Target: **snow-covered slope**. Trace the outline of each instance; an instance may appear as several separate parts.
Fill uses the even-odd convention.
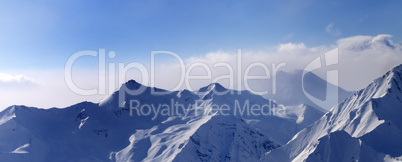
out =
[[[319,120],[310,126],[297,133],[287,144],[277,149],[267,153],[263,160],[268,161],[368,161],[395,161],[402,160],[402,97],[402,65],[394,68],[383,76],[377,79],[364,89],[357,92],[353,96],[348,98],[342,103],[334,107]]]
[[[0,113],[0,161],[134,161],[210,161],[244,161],[248,159],[258,160],[267,152],[284,144],[292,138],[294,134],[321,117],[324,113],[322,111],[306,105],[292,106],[278,105],[260,96],[252,94],[247,91],[239,91],[229,90],[216,83],[207,86],[193,92],[187,90],[171,92],[156,88],[146,87],[132,80],[122,85],[121,89],[99,103],[84,102],[65,108],[40,109],[22,106],[11,106]],[[255,115],[243,105],[258,105],[270,105],[262,108],[266,114]],[[132,109],[130,105],[135,107],[140,105],[148,105],[148,107]],[[141,93],[133,95],[125,92],[132,92],[139,89]],[[160,95],[154,95],[151,91],[164,92]],[[273,112],[287,112],[287,114],[279,113]],[[270,106],[275,109],[269,111]],[[172,105],[181,105],[176,108]],[[213,108],[219,105],[220,109]]]

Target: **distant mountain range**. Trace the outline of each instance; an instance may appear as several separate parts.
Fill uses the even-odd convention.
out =
[[[337,103],[341,102],[345,99],[353,94],[352,92],[349,92],[337,86],[327,82],[311,72],[307,72],[303,77],[303,70],[296,70],[290,73],[286,72],[280,71],[276,74],[276,85],[275,83],[276,92],[274,95],[273,90],[273,86],[272,80],[267,81],[268,87],[268,94],[263,97],[271,99],[279,103],[286,105],[295,105],[306,104],[318,108],[327,109],[327,112],[333,105],[334,107],[333,103]],[[328,98],[328,104],[322,105],[325,107],[322,107],[311,101],[304,93],[307,93],[320,100],[327,100],[326,96],[327,97],[331,97],[326,95],[328,89],[338,89],[338,98]],[[305,92],[303,90],[304,87]]]
[[[299,86],[301,72],[278,74],[279,83],[276,96],[259,96],[246,91],[229,90],[216,82],[195,91],[170,91],[142,85],[133,80],[127,82],[117,91],[99,103],[84,102],[64,108],[41,109],[23,106],[12,106],[0,112],[0,161],[202,161],[373,161],[394,161],[401,160],[402,150],[402,113],[402,66],[398,66],[382,77],[376,80],[366,88],[357,92],[353,96],[345,98],[351,93],[340,89],[339,97],[343,102],[337,105],[327,112],[308,100]],[[315,96],[326,88],[326,82],[311,73],[305,78],[306,90]],[[142,93],[132,94],[136,90]],[[152,94],[159,91],[158,95]]]

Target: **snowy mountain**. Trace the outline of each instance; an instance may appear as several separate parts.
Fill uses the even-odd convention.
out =
[[[229,90],[216,83],[207,86],[195,91],[186,90],[171,92],[161,89],[144,86],[132,80],[122,85],[119,90],[99,103],[84,102],[65,108],[40,109],[32,107],[20,106],[11,106],[0,113],[0,161],[162,161],[235,161],[258,160],[266,153],[284,144],[292,138],[296,133],[320,118],[325,112],[307,105],[289,106],[280,105],[264,98],[246,91]],[[161,92],[157,96],[151,92]]]
[[[394,68],[383,76],[377,79],[364,89],[357,92],[343,102],[334,107],[319,120],[298,133],[285,145],[272,151],[268,151],[262,160],[267,161],[402,161],[402,99],[402,65]]]

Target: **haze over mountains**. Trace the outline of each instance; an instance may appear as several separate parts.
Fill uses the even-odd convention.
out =
[[[290,73],[286,72],[280,71],[276,75],[276,94],[269,93],[263,97],[275,100],[276,102],[287,105],[294,105],[305,104],[313,106],[317,108],[321,108],[329,110],[334,104],[332,103],[337,103],[341,102],[348,97],[352,95],[352,92],[349,92],[337,86],[327,82],[310,71],[303,76],[303,70],[296,70]],[[318,105],[310,100],[304,93],[303,88],[308,93],[314,97],[318,99],[323,101],[328,100],[328,104],[324,105],[325,108]],[[329,98],[326,94],[329,89],[338,89],[338,96],[337,100],[334,98]],[[273,86],[268,86],[268,91],[273,93]],[[272,80],[268,80],[270,81],[266,84],[273,85]]]
[[[402,66],[398,66],[362,90],[357,92],[327,112],[313,105],[307,104],[297,88],[283,87],[289,90],[274,100],[270,100],[246,91],[228,90],[216,82],[195,91],[184,90],[171,92],[156,88],[144,86],[133,80],[127,82],[116,92],[99,103],[84,102],[64,108],[41,109],[23,106],[11,106],[0,113],[0,161],[139,161],[293,161],[357,161],[374,161],[397,160],[402,154],[402,133],[401,108]],[[323,82],[312,76],[310,80],[314,86]],[[131,95],[129,91],[142,90],[138,95]],[[256,109],[247,109],[245,105],[257,105]],[[164,93],[161,95],[152,95],[153,91]],[[307,89],[308,92],[315,93],[314,89]],[[283,85],[297,85],[296,82]],[[322,87],[317,86],[317,93]],[[150,107],[140,107],[146,104]]]

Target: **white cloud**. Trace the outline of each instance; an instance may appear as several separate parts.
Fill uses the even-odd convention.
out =
[[[340,56],[339,59],[339,74],[341,78],[342,76],[341,84],[343,84],[345,88],[350,89],[358,89],[363,88],[368,84],[374,79],[384,74],[388,71],[393,67],[398,65],[402,63],[402,51],[401,44],[397,44],[393,43],[390,39],[392,35],[385,35],[381,34],[376,36],[357,36],[341,39],[338,41],[339,51]]]
[[[17,86],[36,85],[38,83],[33,79],[23,75],[15,75],[3,73],[0,73],[0,85],[5,85],[12,86],[16,85]]]
[[[300,52],[306,50],[307,50],[307,48],[304,44],[304,43],[295,44],[293,43],[289,43],[285,44],[280,44],[278,48],[278,52],[292,53],[296,52]]]
[[[373,36],[356,36],[347,38],[339,39],[337,42],[339,46],[343,48],[348,50],[353,51],[361,52],[367,49],[368,50],[387,50],[383,52],[389,52],[388,50],[392,50],[395,48],[395,44],[389,39],[393,36],[385,34],[379,34],[381,35]]]
[[[280,69],[288,72],[297,69],[304,69],[309,62],[336,47],[339,47],[339,61],[338,65],[332,66],[314,72],[324,79],[326,70],[339,69],[339,85],[347,90],[358,90],[366,86],[375,79],[384,74],[393,67],[402,63],[402,49],[401,44],[395,44],[390,40],[391,36],[383,34],[375,36],[356,36],[340,39],[333,45],[329,45],[312,47],[308,47],[303,43],[292,43],[280,44],[268,50],[252,51],[242,51],[242,56],[241,60],[243,73],[247,66],[256,62],[260,62],[266,65],[272,71],[272,64],[286,63],[286,67]],[[212,79],[201,81],[195,81],[191,88],[205,86],[218,76],[228,74],[229,69],[214,67],[214,64],[221,62],[229,63],[233,68],[235,74],[238,71],[237,52],[228,52],[220,50],[208,53],[203,56],[189,58],[185,62],[187,66],[196,63],[206,63],[212,72]],[[170,89],[167,85],[166,81],[172,78],[171,76],[180,76],[177,67],[166,65],[157,72],[158,78],[165,78],[155,86]],[[192,75],[206,75],[205,71],[200,68],[197,70],[193,70]],[[254,73],[259,74],[263,74],[262,70],[255,68]],[[235,89],[238,83],[235,77],[234,84]]]
[[[328,24],[326,28],[326,32],[334,36],[338,36],[342,34],[342,31],[335,27],[334,28],[334,23],[329,23],[331,24]]]
[[[97,102],[106,96],[104,95],[83,96],[75,93],[68,89],[64,80],[64,69],[34,69],[24,70],[20,69],[13,71],[8,71],[4,73],[0,73],[0,96],[1,100],[0,105],[0,111],[12,105],[25,105],[43,108],[60,107],[64,107],[84,101],[88,101]],[[74,81],[76,81],[77,85],[85,89],[93,88],[94,85],[97,85],[97,73],[92,71],[90,75],[85,69],[80,69],[80,72],[74,73]],[[11,75],[13,74],[19,74],[17,75]]]

